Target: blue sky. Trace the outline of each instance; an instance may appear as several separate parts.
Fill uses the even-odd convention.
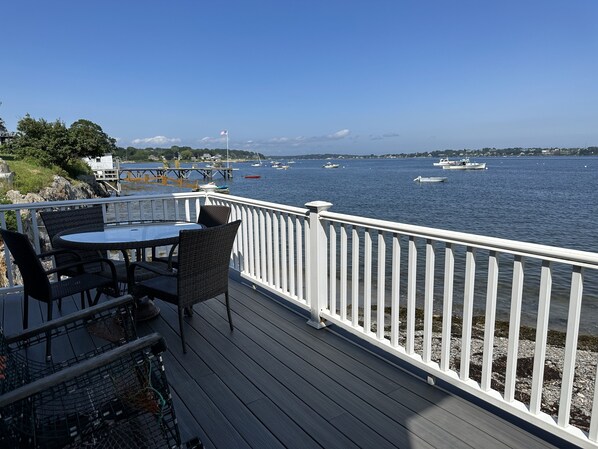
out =
[[[399,153],[432,150],[492,147],[583,147],[598,144],[598,1],[540,1],[355,1],[311,0],[225,1],[58,1],[6,2],[2,6],[0,77],[0,114],[10,131],[25,114],[52,121],[58,119],[69,125],[80,117],[94,121],[123,146],[155,146],[188,145],[195,148],[224,148],[220,130],[228,129],[231,148],[253,150],[272,155],[332,152],[364,154]]]

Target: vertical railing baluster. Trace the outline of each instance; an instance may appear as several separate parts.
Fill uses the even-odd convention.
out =
[[[572,272],[566,337],[563,367],[563,372],[560,397],[558,420],[558,425],[565,428],[569,423],[573,388],[574,384],[576,355],[580,321],[582,300],[584,272],[583,268],[574,265]]]
[[[331,222],[329,225],[329,273],[328,277],[329,279],[329,307],[330,313],[334,315],[337,313],[336,304],[337,304],[336,297],[337,278],[336,273],[337,269],[336,236],[336,231],[335,224]]]
[[[371,332],[371,294],[372,284],[371,280],[372,274],[372,238],[370,229],[365,228],[364,233],[364,304],[363,308],[364,322],[364,330],[366,334]]]
[[[310,294],[311,290],[312,278],[310,275],[311,271],[310,263],[311,265],[311,248],[310,243],[311,229],[311,225],[309,219],[306,219],[303,224],[304,226],[304,231],[303,238],[304,240],[303,245],[305,256],[304,262],[305,264],[305,269],[303,275],[305,286],[304,292],[306,304],[311,307],[311,298]]]
[[[302,225],[302,221],[300,217],[296,217],[295,221],[296,235],[295,243],[296,245],[297,275],[297,297],[302,300],[305,300],[304,285],[303,278],[304,280],[304,275],[303,250]]]
[[[475,255],[476,251],[475,248],[467,247],[466,252],[465,284],[464,289],[463,319],[462,320],[462,339],[461,358],[460,371],[459,375],[461,380],[466,381],[469,379],[469,372],[471,353],[471,341],[473,317],[474,292],[476,264]]]
[[[37,209],[30,209],[30,213],[32,224],[33,241],[34,247],[37,253],[41,252],[38,223],[37,216]]]
[[[294,218],[290,213],[287,218],[288,234],[288,266],[289,288],[289,294],[295,297],[297,296],[296,287],[296,280],[295,278],[296,274],[295,269],[296,265],[295,256],[295,249]]]
[[[359,236],[357,227],[353,224],[352,231],[352,297],[351,301],[352,313],[352,326],[357,328],[358,324],[359,298]]]
[[[274,278],[273,255],[273,220],[272,218],[273,212],[269,210],[265,210],[263,218],[265,218],[265,223],[262,219],[263,222],[265,238],[265,248],[264,246],[266,257],[265,259],[266,263],[266,275],[267,283],[272,286],[274,285]]]
[[[399,318],[400,304],[400,268],[401,248],[398,234],[392,234],[392,258],[391,297],[391,347],[398,347],[398,342],[400,326]]]
[[[22,219],[21,210],[15,210],[15,213],[17,225],[17,232],[21,233],[25,232],[23,230],[23,224]]]
[[[132,209],[131,204],[132,204],[131,202],[127,202],[126,204],[126,208],[127,220],[130,224],[131,221],[133,221]]]
[[[163,219],[165,220],[169,220],[168,207],[168,201],[169,200],[165,199],[162,201],[163,211]]]
[[[494,337],[496,314],[498,279],[499,269],[497,255],[496,251],[491,251],[489,255],[488,268],[488,281],[486,299],[485,328],[484,333],[484,345],[482,367],[482,371],[481,386],[482,390],[487,391],[491,389],[492,372],[494,341]]]
[[[424,324],[423,347],[422,356],[425,363],[431,362],[432,342],[433,312],[435,263],[435,249],[432,240],[426,239],[426,246],[425,281],[424,308]]]
[[[281,287],[283,291],[288,294],[288,266],[289,262],[288,255],[287,228],[287,223],[286,214],[280,213],[280,225],[281,237],[280,235],[281,243]]]
[[[518,352],[520,323],[523,292],[524,270],[524,265],[525,259],[521,256],[515,256],[513,267],[513,272],[509,329],[509,336],[507,358],[507,365],[505,377],[505,386],[504,399],[508,402],[513,402],[516,385],[516,375]]]
[[[280,289],[281,285],[280,278],[280,237],[279,214],[277,211],[272,211],[272,227],[273,233],[272,237],[273,253],[273,266],[274,270],[273,275],[273,284],[276,289]]]
[[[247,206],[242,205],[240,209],[241,218],[242,222],[241,230],[242,258],[242,264],[241,268],[244,273],[248,273],[254,275],[250,266],[251,260],[249,240],[250,232],[250,222],[247,211]]]
[[[443,299],[442,335],[441,340],[441,350],[440,369],[446,372],[450,367],[450,355],[452,339],[451,339],[453,304],[454,270],[455,264],[453,247],[451,243],[446,243],[445,248],[444,286]]]
[[[407,316],[406,339],[406,350],[407,354],[413,354],[415,346],[415,330],[416,308],[416,301],[417,259],[417,250],[414,236],[410,236],[409,239],[408,262],[408,271],[407,276],[408,280],[407,293]]]
[[[255,256],[254,263],[254,268],[255,270],[254,274],[257,279],[261,279],[261,266],[260,237],[259,212],[257,208],[252,208],[253,220],[253,236],[254,256]]]
[[[268,268],[267,238],[266,237],[266,221],[265,217],[266,213],[263,208],[260,207],[258,211],[259,221],[259,236],[260,248],[260,263],[261,277],[262,281],[266,283],[270,283]]]
[[[185,217],[185,221],[191,222],[191,215],[190,202],[188,198],[186,198],[185,200],[184,198]]]
[[[385,286],[386,254],[386,244],[383,232],[379,231],[378,234],[378,251],[377,282],[377,305],[376,303],[377,311],[377,338],[381,340],[384,338],[385,332]]]
[[[552,263],[545,260],[542,263],[541,274],[538,313],[536,332],[536,342],[534,354],[534,365],[532,379],[532,387],[530,403],[530,412],[537,415],[541,410],[541,404],[543,385],[543,380],[549,320],[551,292],[552,284]]]
[[[347,245],[348,241],[347,230],[347,226],[345,223],[341,223],[340,228],[341,237],[340,246],[340,314],[341,320],[345,321],[347,318],[347,278],[348,262]]]

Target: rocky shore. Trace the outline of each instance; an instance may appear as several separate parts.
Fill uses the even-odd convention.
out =
[[[589,430],[598,360],[595,337],[580,337],[577,351],[574,383],[572,398],[570,423],[584,431]],[[556,419],[558,415],[563,368],[565,333],[551,332],[547,346],[541,410]],[[521,327],[520,332],[515,399],[529,406],[531,394],[535,344],[535,330],[527,327]],[[492,388],[502,393],[504,392],[508,347],[508,323],[497,322],[493,349]],[[476,317],[472,329],[470,368],[470,378],[480,383],[482,372],[484,322],[483,317]],[[450,352],[450,369],[459,372],[461,357],[461,325],[459,317],[455,317]],[[439,363],[441,351],[441,317],[435,315],[432,338],[432,360]],[[422,311],[418,311],[416,321],[415,352],[422,355],[423,345],[423,326]],[[406,337],[405,332],[400,332],[399,343],[404,345]],[[385,336],[390,339],[390,328],[387,324],[385,328]],[[390,314],[386,313],[386,323],[390,323]],[[374,322],[372,331],[376,332],[376,326]],[[403,308],[401,318],[406,316]]]
[[[94,176],[83,176],[78,181],[72,182],[63,177],[56,175],[51,185],[36,193],[22,193],[17,190],[8,190],[5,195],[5,198],[14,204],[20,204],[50,201],[81,200],[105,197],[110,196],[110,193],[100,184],[96,182]],[[6,270],[4,252],[4,244],[0,248],[0,286],[5,286],[9,285],[6,276]],[[24,211],[21,215],[23,226],[23,232],[31,234],[31,219],[28,211]],[[19,277],[18,270],[13,274],[16,283],[22,282]],[[45,239],[41,246],[44,247]],[[40,238],[44,239],[43,233]]]

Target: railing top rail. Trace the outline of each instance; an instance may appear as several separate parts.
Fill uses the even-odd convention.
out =
[[[89,199],[85,199],[58,201],[50,201],[26,203],[4,204],[0,205],[0,211],[7,211],[25,209],[36,209],[54,207],[63,207],[74,206],[84,204],[124,203],[134,201],[148,200],[165,199],[179,199],[201,197],[206,197],[205,192],[179,192],[175,193],[143,195],[112,197]]]
[[[356,225],[393,233],[397,233],[463,245],[500,252],[505,252],[517,255],[538,257],[552,261],[580,265],[591,268],[598,269],[598,253],[551,246],[485,236],[474,234],[400,223],[326,211],[320,214],[320,218],[325,220],[352,225]]]
[[[228,202],[243,204],[253,206],[271,209],[276,211],[303,216],[307,216],[309,211],[308,209],[274,203],[258,200],[226,194],[219,194],[215,193],[210,195],[210,197],[217,197]]]

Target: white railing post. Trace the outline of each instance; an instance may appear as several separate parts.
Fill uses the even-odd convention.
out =
[[[325,324],[320,317],[320,311],[326,307],[327,301],[327,278],[328,274],[327,265],[327,241],[325,228],[319,217],[320,213],[329,209],[333,204],[322,201],[314,201],[304,205],[309,209],[309,215],[308,217],[310,234],[309,243],[309,271],[307,274],[310,280],[310,284],[309,295],[311,307],[311,315],[308,324],[317,329],[325,327]]]
[[[207,184],[202,186],[201,185],[200,189],[205,192],[205,204],[210,206],[211,202],[211,198],[210,194],[214,193],[217,187],[211,184]]]

